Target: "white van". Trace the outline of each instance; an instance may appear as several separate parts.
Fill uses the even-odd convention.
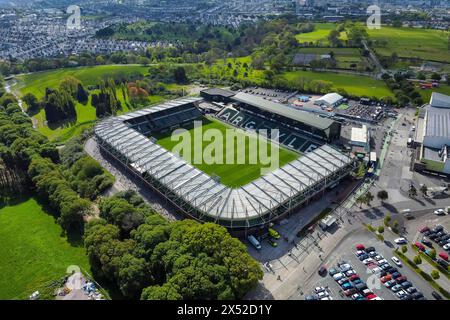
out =
[[[261,248],[261,245],[259,241],[252,235],[249,235],[248,237],[248,241],[258,250],[262,249]]]

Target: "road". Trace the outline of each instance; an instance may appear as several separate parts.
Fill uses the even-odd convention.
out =
[[[386,71],[379,61],[376,55],[371,48],[370,48],[365,40],[363,40],[362,43],[366,51],[367,50],[369,53],[369,55],[372,61],[380,72],[379,75],[380,79],[382,74],[386,73]]]

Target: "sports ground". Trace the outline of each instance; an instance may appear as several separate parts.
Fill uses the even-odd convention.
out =
[[[181,153],[181,156],[187,161],[210,176],[216,176],[220,178],[220,182],[227,186],[235,188],[242,186],[260,177],[262,168],[267,167],[267,163],[263,161],[258,157],[258,161],[255,163],[250,160],[252,156],[251,153],[255,149],[250,149],[250,140],[258,140],[255,136],[244,132],[214,119],[210,119],[202,118],[202,128],[203,132],[209,129],[215,129],[219,131],[224,139],[222,157],[217,156],[223,161],[216,161],[220,163],[208,164],[203,161],[200,163],[193,163],[195,154],[203,154],[210,143],[209,141],[202,141],[196,144],[193,138],[195,130],[193,126],[187,127],[191,142],[191,155]],[[299,154],[276,145],[264,139],[258,139],[263,143],[262,150],[267,147],[267,153],[270,157],[274,153],[278,152],[279,156],[278,168],[298,158]],[[226,134],[227,129],[234,130],[235,134],[245,140],[245,163],[241,164],[237,163],[238,146],[236,142],[239,138],[235,139],[235,144],[227,143]],[[175,138],[181,135],[173,135],[169,134],[164,136],[155,136],[157,143],[171,152],[179,142]],[[235,161],[229,164],[226,160],[226,155],[231,153],[235,155]],[[212,155],[216,155],[214,151]],[[234,147],[232,150],[230,146]]]

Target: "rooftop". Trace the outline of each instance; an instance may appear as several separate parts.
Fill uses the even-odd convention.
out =
[[[442,94],[437,92],[433,92],[430,100],[430,104],[432,107],[439,108],[446,108],[450,109],[450,96]]]
[[[363,143],[367,143],[368,141],[368,133],[367,126],[363,124],[362,128],[356,127],[352,127],[351,134],[351,141]]]
[[[218,95],[226,97],[231,97],[235,95],[235,92],[228,90],[217,88],[209,88],[201,91],[202,92],[211,95]]]
[[[316,128],[324,130],[329,128],[334,122],[332,120],[320,117],[307,112],[298,110],[283,104],[273,102],[247,93],[239,92],[231,99],[233,100],[247,104],[269,112],[277,114],[306,124]]]
[[[316,100],[316,102],[320,102],[322,101],[330,104],[334,104],[343,99],[344,98],[340,95],[336,93],[329,93]]]

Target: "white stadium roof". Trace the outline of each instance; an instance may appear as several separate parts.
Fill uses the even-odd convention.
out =
[[[173,154],[130,127],[124,121],[159,109],[199,100],[198,98],[178,100],[159,106],[141,110],[126,115],[105,119],[95,127],[95,134],[102,144],[106,144],[115,151],[128,159],[128,165],[141,174],[147,173],[152,179],[156,180],[178,197],[188,203],[203,216],[207,216],[212,220],[247,221],[262,218],[280,205],[284,205],[296,196],[300,195],[319,183],[327,180],[353,162],[351,158],[330,146],[325,145],[237,189],[227,187],[187,162],[179,156]]]

